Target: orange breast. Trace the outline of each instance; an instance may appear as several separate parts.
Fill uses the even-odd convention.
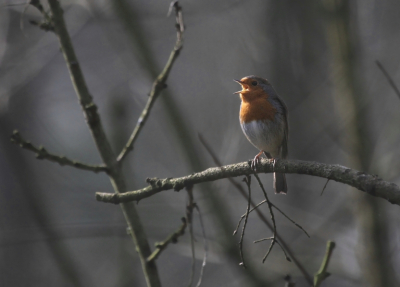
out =
[[[247,100],[242,94],[241,96],[242,100],[240,112],[240,121],[247,123],[256,120],[274,120],[275,115],[277,111],[275,107],[268,101],[266,97]]]

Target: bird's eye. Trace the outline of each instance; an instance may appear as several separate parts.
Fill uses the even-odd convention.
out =
[[[257,81],[253,81],[250,83],[254,86],[257,86],[258,82],[257,84]]]

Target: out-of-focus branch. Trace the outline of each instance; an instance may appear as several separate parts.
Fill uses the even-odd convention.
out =
[[[378,67],[382,72],[395,92],[399,98],[400,100],[400,92],[396,85],[389,74],[380,62],[377,59],[376,63]]]
[[[19,132],[16,129],[11,136],[11,141],[16,144],[23,148],[31,151],[35,153],[38,159],[46,159],[50,161],[58,163],[62,166],[66,165],[74,167],[79,169],[92,171],[97,173],[98,172],[107,172],[108,170],[105,165],[93,165],[87,164],[74,160],[68,159],[67,157],[54,154],[50,153],[43,147],[36,147],[30,142],[23,139]]]
[[[332,241],[328,241],[327,243],[326,252],[322,262],[321,266],[319,270],[314,276],[314,282],[313,287],[319,287],[323,280],[324,280],[331,274],[327,272],[326,272],[333,250],[335,246],[335,242]]]
[[[370,123],[373,118],[371,111],[378,108],[369,101],[373,98],[368,95],[364,81],[361,76],[360,69],[362,61],[359,57],[362,45],[359,39],[357,15],[357,6],[354,1],[348,0],[337,1],[333,0],[322,1],[328,13],[326,29],[327,40],[331,50],[332,60],[332,78],[334,90],[333,98],[337,115],[336,121],[346,122],[341,138],[341,146],[345,147],[348,164],[358,170],[379,172],[371,157],[374,142],[373,129]],[[395,278],[391,273],[391,266],[387,259],[389,253],[386,240],[381,239],[388,234],[387,219],[385,209],[381,209],[379,203],[372,198],[363,196],[359,193],[351,192],[349,200],[354,203],[351,208],[356,220],[355,224],[360,238],[357,243],[357,254],[361,267],[363,286],[367,287],[384,286],[389,286],[390,277]]]
[[[321,163],[296,160],[278,160],[275,165],[270,160],[262,159],[260,164],[257,168],[259,173],[270,173],[274,172],[304,174],[316,176],[340,182],[354,187],[371,195],[385,199],[394,204],[400,205],[400,187],[393,183],[384,181],[376,175],[372,175],[339,165]],[[165,179],[151,178],[146,179],[150,186],[139,190],[127,192],[122,194],[115,194],[96,192],[96,199],[100,201],[117,204],[121,202],[136,201],[149,197],[159,192],[172,189],[178,191],[191,184],[213,181],[225,178],[249,175],[253,173],[247,162],[240,163],[218,167],[210,168],[203,171],[179,178],[167,178]]]
[[[193,216],[193,211],[196,204],[194,201],[193,192],[193,186],[189,186],[185,189],[187,190],[188,198],[188,202],[186,206],[186,215],[187,221],[189,225],[189,230],[192,256],[191,269],[188,286],[192,286],[195,270],[195,263],[196,259],[195,252],[195,247],[194,245],[195,241],[193,229],[193,220],[192,222]]]
[[[170,243],[177,243],[177,239],[178,237],[183,235],[187,225],[187,221],[186,218],[182,217],[182,224],[179,228],[179,229],[174,232],[167,237],[164,241],[156,243],[155,246],[156,246],[156,250],[147,258],[147,262],[150,262],[156,260],[161,253],[167,246]]]
[[[178,1],[171,2],[171,6],[175,11],[176,17],[177,39],[175,45],[165,66],[163,70],[154,82],[147,102],[145,107],[142,112],[137,122],[136,126],[131,135],[128,141],[117,158],[118,162],[121,162],[133,148],[134,143],[137,138],[149,115],[151,109],[157,97],[163,89],[167,87],[166,82],[172,67],[181,50],[183,46],[183,37],[184,27],[182,13],[182,9],[179,5]]]
[[[91,133],[101,157],[108,169],[108,174],[112,185],[116,193],[125,192],[126,188],[125,180],[121,169],[121,165],[118,162],[105,133],[96,107],[90,94],[71,41],[63,16],[63,11],[58,0],[48,0],[52,16],[52,22],[54,26],[54,30],[59,39],[62,52],[70,74],[71,80],[80,103]],[[147,238],[139,216],[133,203],[122,203],[121,207],[126,220],[133,240],[140,259],[144,275],[148,286],[155,287],[161,286],[156,264],[153,262],[147,262],[147,258],[151,253]]]

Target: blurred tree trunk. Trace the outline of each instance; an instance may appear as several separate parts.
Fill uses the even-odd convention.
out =
[[[373,120],[368,118],[367,95],[358,81],[356,65],[361,49],[357,45],[356,19],[355,15],[356,9],[355,5],[349,1],[328,0],[324,2],[328,18],[327,31],[328,43],[331,47],[333,80],[335,89],[334,98],[339,119],[342,124],[342,144],[347,153],[348,166],[366,172],[370,169],[371,157],[371,135],[368,122]],[[351,192],[349,200],[358,228],[359,240],[358,253],[363,286],[389,286],[389,277],[387,265],[388,258],[386,253],[382,235],[387,233],[385,220],[379,220],[379,216],[384,217],[376,198],[357,192]]]

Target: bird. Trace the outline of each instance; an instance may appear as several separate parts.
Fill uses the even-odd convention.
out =
[[[254,158],[251,165],[252,169],[256,170],[256,167],[260,160],[260,156],[264,153],[266,157],[275,163],[277,158],[286,159],[288,154],[288,110],[284,101],[280,98],[275,90],[268,80],[263,78],[251,75],[235,81],[241,85],[242,90],[233,94],[240,94],[241,103],[239,117],[241,127],[243,132],[250,143],[260,151]],[[285,174],[274,172],[274,178],[273,185],[275,193],[287,194],[287,186]]]

